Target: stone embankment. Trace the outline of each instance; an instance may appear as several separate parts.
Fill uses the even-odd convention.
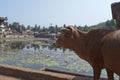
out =
[[[85,75],[74,73],[57,70],[49,69],[36,70],[33,70],[28,68],[24,68],[13,66],[0,64],[0,80],[93,80],[93,77],[91,76]],[[104,78],[103,78],[100,80],[108,80]]]

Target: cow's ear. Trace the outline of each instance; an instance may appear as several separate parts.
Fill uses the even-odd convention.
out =
[[[73,26],[69,26],[65,28],[70,29],[68,30],[72,33],[74,33],[75,28]]]
[[[79,34],[77,28],[76,28],[73,26],[69,26],[65,28],[69,29],[69,31],[73,38],[78,38],[79,36]]]
[[[63,33],[65,37],[71,37],[72,35],[72,30],[67,27],[66,28],[62,28],[61,31],[62,35]]]

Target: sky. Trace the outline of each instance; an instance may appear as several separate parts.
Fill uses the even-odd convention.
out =
[[[118,0],[0,0],[0,17],[7,17],[8,19],[8,23],[18,22],[21,24],[25,25],[25,26],[29,25],[33,26],[36,24],[42,26],[50,26],[50,24],[55,25],[62,26],[63,24],[70,25],[78,25],[82,26],[87,25],[89,26],[97,24],[101,22],[106,22],[104,21],[110,20],[112,19],[111,8],[111,3],[118,2],[120,1]]]

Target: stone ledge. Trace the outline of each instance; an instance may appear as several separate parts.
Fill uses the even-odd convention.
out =
[[[31,69],[27,68],[24,68],[13,66],[8,65],[4,64],[0,64],[0,75],[7,76],[5,77],[10,77],[10,76],[14,78],[18,78],[15,80],[19,79],[17,80],[93,80],[92,76],[83,75],[74,73],[67,72],[63,71],[50,69],[36,70]],[[106,79],[100,79],[103,80],[108,80]],[[4,80],[2,79],[0,79],[0,80]],[[11,78],[10,80],[12,80]]]

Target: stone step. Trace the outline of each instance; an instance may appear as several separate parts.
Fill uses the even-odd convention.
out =
[[[40,70],[35,70],[27,68],[13,66],[4,64],[0,64],[0,80],[93,80],[93,77],[91,76],[79,74],[75,73],[67,72],[59,70],[49,69],[48,68]],[[108,80],[104,78],[103,78],[100,80]]]

